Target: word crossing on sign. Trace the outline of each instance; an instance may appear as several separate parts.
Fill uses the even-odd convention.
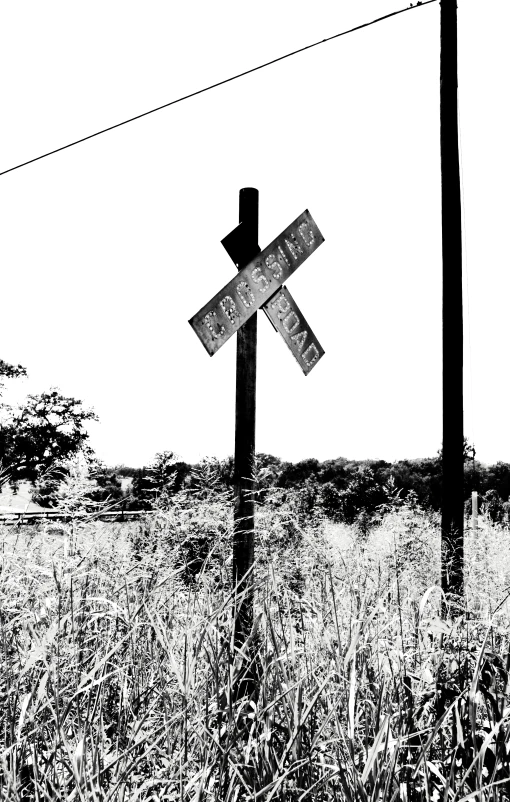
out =
[[[282,286],[264,306],[264,310],[274,326],[280,333],[306,376],[323,355],[324,351],[296,304],[287,288]]]
[[[266,248],[253,259],[218,293],[197,313],[188,321],[211,356],[283,285],[287,279],[325,240],[307,209]]]

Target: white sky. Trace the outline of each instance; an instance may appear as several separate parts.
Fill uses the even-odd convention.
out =
[[[106,462],[142,465],[167,448],[190,460],[234,452],[235,336],[211,359],[187,322],[235,273],[220,240],[238,223],[238,190],[251,185],[260,190],[260,246],[264,247],[307,207],[326,240],[287,284],[327,353],[306,379],[278,334],[259,313],[257,449],[294,461],[308,456],[393,459],[435,455],[441,441],[441,277],[439,125],[439,4],[430,4],[326,44],[1,177],[0,190],[2,288],[1,358],[27,366],[31,379],[19,384],[23,393],[56,387],[94,407],[101,421],[90,426],[91,444]],[[260,0],[250,5],[229,0],[186,2],[4,2],[0,7],[1,170],[300,47],[408,5],[397,0],[340,1]],[[510,8],[506,0],[459,0],[459,76],[467,284],[465,300],[465,430],[483,462],[510,461],[510,428],[508,424],[508,252],[509,186],[508,43]]]

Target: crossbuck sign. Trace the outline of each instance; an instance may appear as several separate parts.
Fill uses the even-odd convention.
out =
[[[283,282],[322,244],[325,240],[307,209],[268,246],[239,271],[237,275],[198,312],[189,320],[190,324],[211,356],[261,307],[284,339],[306,376],[325,353]],[[227,237],[223,242],[228,251]]]

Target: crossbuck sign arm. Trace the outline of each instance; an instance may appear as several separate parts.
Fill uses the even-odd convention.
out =
[[[283,283],[325,240],[307,209],[266,248],[251,259],[225,287],[189,321],[208,353],[212,356],[261,306],[284,338],[306,375],[318,361],[324,352]],[[222,241],[234,261],[238,261],[242,252],[243,229],[241,224]]]
[[[324,350],[313,333],[287,287],[282,286],[262,305],[262,309],[275,331],[280,333],[306,376],[324,354]],[[241,223],[230,232],[221,242],[238,269],[241,265],[245,235],[245,226]]]

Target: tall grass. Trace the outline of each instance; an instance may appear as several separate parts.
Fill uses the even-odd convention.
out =
[[[42,528],[37,531],[5,529],[1,532],[0,627],[2,669],[0,679],[0,799],[13,800],[240,800],[361,800],[510,800],[509,607],[504,597],[510,584],[510,539],[508,531],[485,523],[477,534],[467,533],[467,607],[440,618],[438,524],[430,515],[405,506],[386,515],[369,534],[297,514],[291,500],[267,503],[258,510],[254,629],[241,652],[234,647],[235,590],[231,586],[231,511],[228,502],[185,498],[181,494],[171,508],[137,525],[88,524],[77,531],[75,552],[64,556],[62,537]],[[243,678],[250,670],[257,679],[252,697],[238,695]]]

